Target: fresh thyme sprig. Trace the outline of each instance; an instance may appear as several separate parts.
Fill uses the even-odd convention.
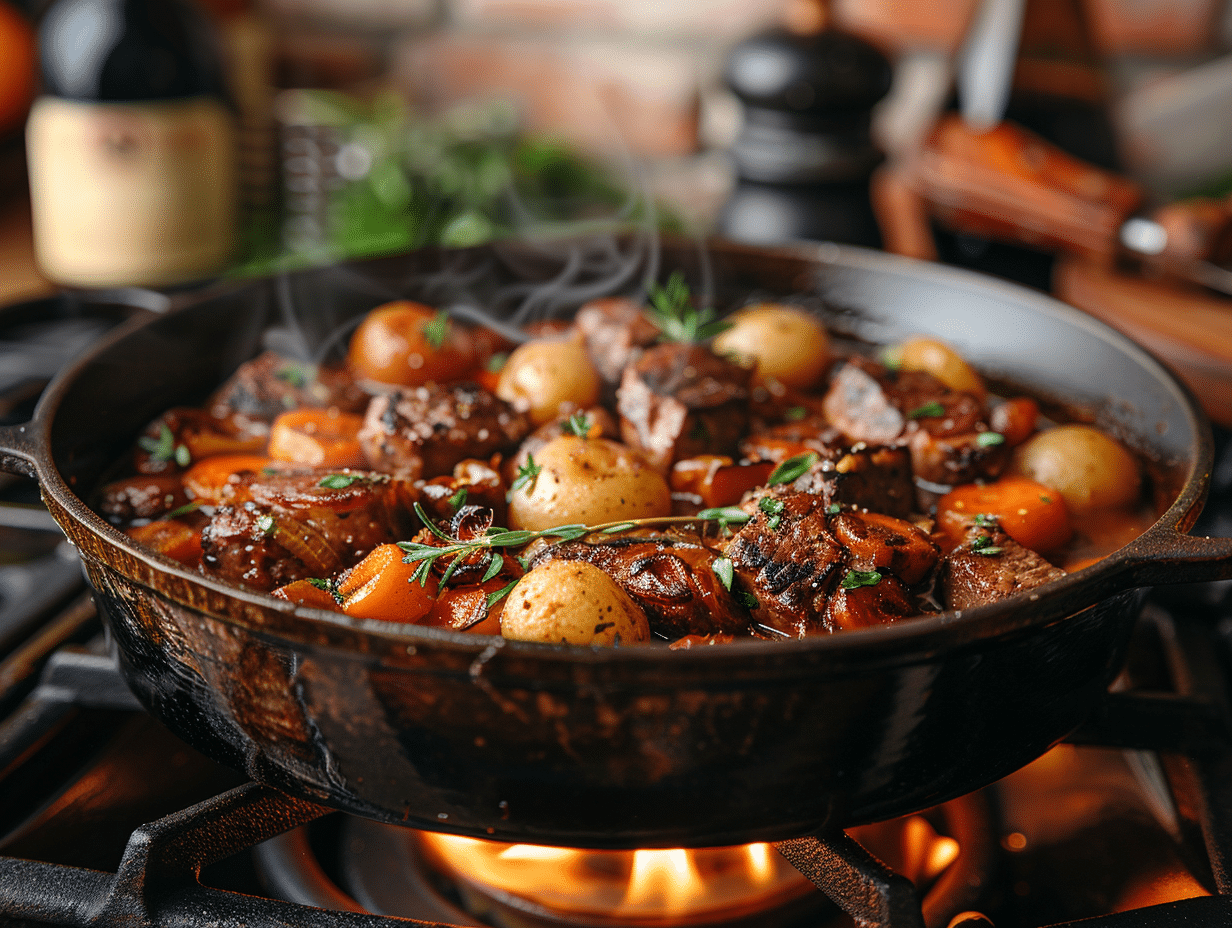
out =
[[[562,425],[562,433],[585,439],[589,437],[594,425],[590,416],[583,412],[579,412],[571,415]]]
[[[731,323],[716,320],[714,308],[695,309],[690,302],[690,292],[681,272],[675,271],[664,286],[652,286],[649,296],[651,306],[647,310],[648,317],[661,330],[661,340],[688,343],[694,343],[707,340],[730,328]]]
[[[450,319],[447,311],[443,309],[437,312],[434,317],[423,325],[422,330],[425,339],[433,349],[440,350],[444,344],[449,333]]]
[[[442,588],[456,571],[466,564],[484,565],[483,583],[499,574],[504,562],[500,549],[520,548],[538,539],[552,539],[557,542],[576,540],[591,534],[615,534],[643,526],[705,522],[717,522],[724,527],[749,521],[750,516],[738,508],[730,507],[703,510],[693,516],[668,516],[637,519],[591,525],[571,524],[535,531],[489,527],[484,535],[465,540],[454,537],[439,527],[417,502],[413,508],[430,533],[442,541],[444,545],[432,545],[414,541],[397,543],[404,553],[404,563],[419,563],[411,578],[424,586],[437,560],[443,557],[451,559],[438,582]]]

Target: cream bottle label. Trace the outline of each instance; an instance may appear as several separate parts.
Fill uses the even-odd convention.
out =
[[[63,284],[91,287],[134,285],[156,286],[210,275],[226,266],[235,242],[236,208],[235,128],[232,115],[220,102],[207,98],[132,104],[90,103],[43,96],[34,104],[26,127],[36,254],[44,273]]]

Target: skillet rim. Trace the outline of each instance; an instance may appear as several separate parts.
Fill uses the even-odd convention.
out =
[[[799,639],[736,641],[723,646],[671,651],[666,646],[614,648],[527,642],[421,626],[353,619],[342,614],[295,605],[194,572],[153,552],[146,551],[92,510],[65,482],[51,454],[51,434],[58,406],[83,371],[111,347],[166,316],[154,315],[123,323],[60,372],[42,394],[30,423],[20,427],[32,444],[35,470],[45,500],[50,496],[75,523],[109,547],[118,548],[157,575],[168,575],[236,602],[242,607],[227,614],[209,608],[210,617],[300,649],[338,651],[369,661],[389,654],[321,642],[310,634],[312,629],[333,629],[379,641],[390,654],[418,644],[482,655],[504,651],[513,657],[598,667],[643,665],[657,670],[677,664],[687,668],[728,663],[746,664],[753,655],[767,659],[757,663],[803,669],[811,659],[882,659],[893,663],[1067,619],[1113,595],[1135,589],[1132,569],[1159,556],[1156,548],[1193,521],[1207,492],[1214,455],[1209,422],[1190,390],[1149,351],[1111,327],[1054,298],[1019,285],[972,271],[837,243],[797,243],[768,247],[714,240],[706,241],[706,249],[800,260],[816,270],[823,267],[925,281],[1017,303],[1081,329],[1128,356],[1170,392],[1194,441],[1189,467],[1177,496],[1142,535],[1099,562],[1051,583],[1043,593],[1025,592],[982,607],[913,618],[903,622]],[[210,288],[172,312],[190,309],[212,299],[244,288],[246,282]],[[288,628],[272,629],[250,618],[252,611],[279,614],[305,634],[291,634]],[[108,562],[108,566],[162,597],[168,596]],[[203,605],[170,597],[193,609]]]

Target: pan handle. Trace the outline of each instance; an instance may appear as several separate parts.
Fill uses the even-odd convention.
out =
[[[29,422],[16,425],[0,427],[0,472],[37,479],[36,462],[38,458],[38,448],[33,435],[33,423]]]
[[[1173,529],[1169,535],[1157,540],[1142,552],[1136,552],[1127,559],[1127,565],[1137,586],[1151,586],[1206,582],[1232,578],[1232,538],[1187,535]]]

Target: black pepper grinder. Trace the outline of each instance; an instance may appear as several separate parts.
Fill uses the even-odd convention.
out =
[[[718,234],[740,241],[766,245],[796,239],[824,240],[878,247],[881,242],[869,199],[869,176],[882,157],[869,135],[871,108],[890,90],[891,63],[877,49],[857,37],[830,28],[808,34],[778,29],[750,37],[734,47],[725,66],[725,82],[745,106],[743,127],[730,152],[739,179],[718,220]]]

